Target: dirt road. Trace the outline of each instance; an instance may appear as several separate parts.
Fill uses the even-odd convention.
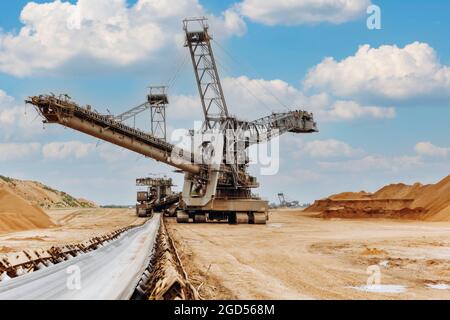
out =
[[[42,248],[47,248],[56,245],[67,244],[86,240],[98,235],[103,235],[118,229],[131,225],[138,225],[143,223],[146,219],[140,219],[136,217],[134,210],[130,209],[109,209],[93,208],[91,209],[65,209],[48,211],[48,214],[56,226],[52,228],[32,230],[5,234],[0,234],[0,254],[21,251],[25,249]]]
[[[218,299],[435,299],[450,299],[450,222],[429,222],[385,220],[325,220],[316,218],[314,214],[287,210],[272,212],[270,222],[266,226],[244,225],[231,226],[226,224],[177,224],[172,219],[166,223],[179,249],[184,265],[203,297]],[[366,286],[369,276],[373,284],[380,278],[380,285]]]

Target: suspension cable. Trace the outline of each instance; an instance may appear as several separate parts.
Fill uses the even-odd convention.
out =
[[[291,111],[289,107],[277,96],[270,90],[262,85],[257,81],[256,80],[257,85],[274,98],[281,106],[285,108],[289,111]],[[217,40],[213,39],[213,42],[229,57],[237,64],[240,65],[244,65],[236,58],[226,49],[220,44]],[[254,68],[249,65],[251,64],[246,64],[247,66],[248,67],[252,69],[251,71],[256,73],[257,75],[257,71]]]
[[[270,107],[253,92],[247,85],[238,78],[232,77],[231,74],[232,73],[231,70],[220,62],[218,61],[215,62],[224,70],[228,72],[226,73],[230,73],[230,80],[231,78],[234,82],[234,83],[247,90],[251,96],[264,106],[266,109],[272,113],[273,111]]]
[[[175,72],[172,77],[169,78],[166,83],[167,83],[168,89],[171,89],[174,85],[178,79],[183,69],[186,65],[189,59],[188,60],[189,56],[187,54],[183,54],[183,55],[180,60],[179,63],[176,68]]]

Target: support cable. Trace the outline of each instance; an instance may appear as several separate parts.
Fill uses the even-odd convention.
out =
[[[189,56],[187,54],[183,54],[179,62],[172,77],[168,78],[167,83],[166,81],[168,89],[171,89],[174,85],[178,79],[181,74],[181,73],[189,60]]]
[[[216,63],[225,71],[230,74],[230,78],[232,79],[234,83],[241,87],[242,87],[247,90],[250,95],[258,102],[262,104],[266,109],[272,113],[273,113],[273,110],[250,89],[249,87],[238,78],[232,77],[231,74],[232,73],[230,69],[220,62],[217,61]]]
[[[256,80],[257,85],[274,98],[281,106],[285,108],[289,111],[291,111],[291,109],[277,96],[270,90],[262,85],[257,81]],[[213,42],[229,57],[236,63],[242,67],[243,63],[239,62],[239,60],[233,56],[230,52],[223,47],[217,40],[213,39]],[[249,64],[245,64],[251,69],[253,69],[251,71],[257,74],[257,73]]]

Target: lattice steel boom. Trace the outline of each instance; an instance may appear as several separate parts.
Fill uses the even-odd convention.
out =
[[[209,27],[206,18],[193,18],[184,20],[184,28],[186,35],[186,45],[189,49],[191,56],[200,97],[205,118],[206,129],[219,129],[222,121],[229,116],[227,106],[223,92],[215,60],[210,41],[212,39],[208,32]]]
[[[146,102],[142,104],[129,110],[114,117],[114,120],[118,122],[124,122],[129,119],[136,117],[139,114],[151,108],[150,104],[147,102]]]

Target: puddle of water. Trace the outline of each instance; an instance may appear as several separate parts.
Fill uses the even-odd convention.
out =
[[[269,227],[276,228],[280,228],[284,225],[281,223],[271,223],[267,224],[268,226]]]
[[[430,284],[426,284],[427,287],[432,289],[445,290],[449,290],[450,288],[450,286],[446,284],[441,283],[437,284],[432,284],[428,283]]]
[[[378,293],[402,293],[406,291],[406,290],[405,286],[399,285],[387,285],[379,284],[377,285],[366,285],[357,287],[351,286],[353,287],[348,287],[359,291]]]

